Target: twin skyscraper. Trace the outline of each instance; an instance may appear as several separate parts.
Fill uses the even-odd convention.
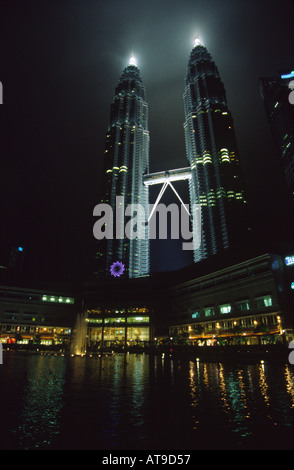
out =
[[[187,166],[181,169],[165,171],[155,174],[149,174],[149,149],[148,106],[140,72],[133,59],[123,71],[115,91],[114,99],[111,105],[110,118],[106,139],[101,190],[101,204],[108,205],[112,210],[113,217],[105,222],[105,234],[113,222],[119,236],[99,237],[95,259],[95,275],[99,278],[110,274],[110,267],[118,261],[125,266],[124,276],[131,278],[150,275],[150,243],[148,217],[145,224],[141,224],[141,235],[130,237],[125,236],[124,228],[129,218],[125,211],[126,207],[142,207],[146,215],[150,214],[149,199],[149,184],[162,183],[161,194],[167,184],[178,179],[187,179],[189,185],[190,207],[200,207],[200,216],[196,218],[191,211],[191,219],[192,233],[200,233],[200,242],[195,245],[193,256],[195,263],[228,249],[240,242],[244,230],[247,210],[242,174],[231,113],[228,108],[225,89],[216,66],[205,46],[197,39],[191,52],[185,78],[184,103],[185,119],[184,126]],[[100,213],[94,210],[94,215],[102,215]]]

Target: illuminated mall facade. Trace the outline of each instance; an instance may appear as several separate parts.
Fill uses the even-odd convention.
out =
[[[152,290],[150,278],[127,279],[122,277],[109,279],[98,282],[96,281],[84,283],[82,293],[83,303],[82,316],[86,324],[87,350],[95,351],[102,347],[128,347],[136,345],[143,346],[150,343],[153,339],[153,330],[154,304],[152,300]]]
[[[271,344],[289,342],[293,338],[294,318],[293,312],[294,298],[294,257],[267,253],[251,257],[227,254],[214,257],[213,268],[210,260],[204,260],[177,271],[162,273],[156,273],[148,277],[135,279],[114,279],[99,283],[95,282],[86,283],[83,288],[83,314],[87,327],[87,349],[93,351],[103,347],[157,346],[161,344],[178,344],[206,346],[244,344],[249,345]]]
[[[71,289],[65,286],[58,289],[49,288],[10,287],[3,284],[0,288],[0,341],[8,346],[39,349],[53,349],[68,352],[77,332],[77,318],[82,319],[86,352],[97,352],[104,348],[124,348],[154,346],[167,343],[206,346],[230,344],[245,344],[250,345],[286,342],[293,340],[294,318],[293,314],[294,296],[294,256],[282,256],[267,253],[250,258],[240,256],[238,260],[228,255],[214,258],[213,270],[209,259],[177,271],[155,274],[151,276],[137,279],[113,279],[101,282],[93,281],[84,283]]]
[[[144,344],[150,341],[150,311],[148,307],[133,308],[111,309],[86,309],[87,316],[86,320],[88,327],[88,349],[100,347],[101,345],[106,346],[129,346],[137,344]]]
[[[239,344],[254,345],[280,342],[293,337],[293,286],[289,269],[282,257],[270,254],[265,254],[220,269],[183,282],[178,283],[168,289],[167,295],[170,299],[169,332],[170,337],[179,342],[187,340],[189,344],[204,346]]]

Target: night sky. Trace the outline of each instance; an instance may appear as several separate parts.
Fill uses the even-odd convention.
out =
[[[294,67],[294,6],[292,0],[250,0],[244,1],[220,0],[125,0],[121,1],[73,0],[0,0],[0,80],[3,85],[3,103],[0,107],[0,156],[1,162],[0,185],[0,265],[7,265],[11,245],[24,245],[26,252],[25,267],[33,276],[54,279],[73,278],[88,270],[93,247],[93,208],[98,203],[105,137],[109,119],[110,106],[118,80],[132,53],[136,57],[146,89],[149,108],[150,154],[150,172],[187,166],[183,131],[184,113],[183,98],[185,73],[195,36],[199,34],[217,65],[226,89],[229,106],[233,116],[249,202],[252,206],[253,221],[261,226],[265,237],[281,232],[280,225],[290,216],[285,203],[283,176],[274,148],[258,87],[259,76],[276,76],[282,70]],[[165,269],[170,256],[161,257],[155,268]],[[175,266],[180,266],[179,254],[174,258]]]

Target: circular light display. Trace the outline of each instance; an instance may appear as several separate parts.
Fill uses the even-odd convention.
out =
[[[123,273],[125,269],[125,267],[123,263],[119,261],[116,261],[111,265],[110,270],[111,275],[115,277],[120,277]]]

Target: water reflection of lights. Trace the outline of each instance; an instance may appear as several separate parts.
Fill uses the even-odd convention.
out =
[[[206,410],[209,402],[209,407],[214,406],[216,411],[221,409],[227,423],[236,432],[243,436],[249,435],[249,422],[250,414],[246,394],[247,389],[244,377],[244,371],[238,368],[233,370],[227,368],[222,364],[201,363],[197,361],[190,361],[189,374],[191,404],[193,412],[193,419],[194,429],[207,425],[207,413],[203,410]]]
[[[268,393],[268,387],[265,372],[265,368],[264,361],[261,361],[261,363],[259,366],[259,385],[260,391],[264,400],[265,404],[268,406],[270,405],[270,401]]]
[[[65,372],[66,366],[63,360],[56,360],[53,356],[45,358],[40,356],[31,357],[31,365],[28,369],[26,386],[24,390],[24,405],[22,413],[22,424],[18,427],[17,432],[19,436],[19,442],[22,449],[38,448],[43,449],[50,448],[51,442],[57,434],[59,427],[60,415],[63,405],[63,388],[65,380]]]
[[[227,396],[226,385],[224,375],[224,369],[222,364],[221,364],[219,369],[220,389],[221,393],[220,397],[222,404],[223,409],[225,413],[228,413],[230,409],[229,402],[228,404]]]
[[[193,429],[195,430],[197,429],[200,422],[199,417],[198,419],[197,412],[200,404],[199,401],[199,389],[201,386],[200,376],[199,371],[199,362],[198,365],[196,360],[196,372],[195,369],[195,363],[192,361],[190,361],[189,366],[190,391],[191,399],[191,406],[193,410]]]
[[[220,377],[221,399],[224,412],[229,415],[229,419],[234,425],[236,431],[241,433],[242,436],[249,434],[247,424],[247,420],[251,417],[248,409],[244,383],[243,370],[239,369],[232,371],[229,375],[225,375],[223,365],[220,368]]]
[[[294,378],[293,369],[290,370],[289,366],[287,364],[285,368],[285,373],[286,389],[288,394],[289,394],[291,401],[291,408],[294,408]]]

